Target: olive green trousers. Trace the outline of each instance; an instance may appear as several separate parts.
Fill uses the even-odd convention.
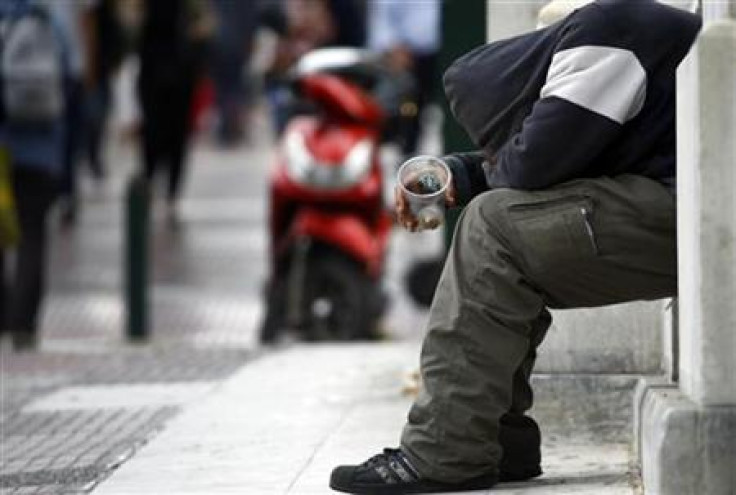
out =
[[[613,178],[576,180],[543,191],[493,190],[476,197],[462,212],[434,299],[421,356],[422,389],[411,409],[401,439],[402,448],[423,477],[452,483],[497,470],[503,454],[499,441],[499,421],[507,414],[522,416],[533,404],[529,381],[538,348],[552,320],[548,308],[593,307],[629,301],[659,299],[677,294],[676,198],[663,184],[640,176],[626,175]]]

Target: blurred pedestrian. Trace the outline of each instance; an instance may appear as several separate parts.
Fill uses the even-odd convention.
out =
[[[97,0],[90,13],[92,20],[90,50],[90,59],[95,62],[91,65],[85,104],[85,131],[84,150],[89,166],[95,177],[102,178],[105,174],[105,167],[102,149],[112,97],[111,90],[112,79],[120,66],[125,52],[125,39],[118,13],[117,0]]]
[[[31,0],[6,0],[0,4],[0,32],[2,36],[2,50],[0,54],[0,74],[3,84],[0,126],[0,145],[9,155],[13,189],[21,235],[13,257],[9,256],[11,250],[4,246],[0,258],[0,328],[10,333],[15,350],[32,350],[36,346],[38,331],[38,315],[45,292],[47,240],[47,217],[56,196],[58,179],[62,169],[64,129],[64,80],[68,69],[69,53],[62,48],[70,46],[55,10],[49,9],[47,4]]]
[[[328,44],[329,46],[344,47],[361,47],[365,46],[366,40],[366,31],[365,27],[366,23],[365,10],[362,0],[328,0],[328,7],[334,21],[335,27],[334,35]]]
[[[272,60],[266,72],[266,86],[267,96],[272,109],[272,118],[277,134],[281,134],[291,114],[291,94],[288,86],[287,73],[300,57],[310,51],[318,48],[342,46],[347,47],[361,47],[365,41],[364,18],[356,0],[285,0],[281,3],[273,4],[261,15],[261,23],[276,34],[278,39]]]
[[[98,0],[70,0],[66,1],[42,0],[57,20],[58,26],[68,43],[67,49],[69,69],[66,74],[65,89],[65,123],[63,161],[63,171],[61,183],[61,220],[64,225],[72,225],[76,219],[78,206],[77,187],[77,167],[86,137],[86,101],[87,93],[94,85],[95,66],[97,62],[94,58],[95,29],[92,9]],[[101,171],[93,168],[92,172],[95,177],[101,177]]]
[[[205,62],[207,44],[214,29],[214,20],[209,2],[205,0],[158,0],[144,2],[142,33],[140,43],[140,71],[138,83],[138,91],[142,114],[142,136],[143,160],[146,177],[152,182],[158,170],[164,170],[168,176],[166,198],[170,220],[176,220],[176,206],[180,193],[192,121],[192,103],[194,91]]]
[[[247,73],[258,14],[257,1],[215,0],[214,5],[217,16],[217,29],[213,41],[213,52],[211,72],[215,88],[215,99],[218,119],[216,133],[218,142],[223,145],[238,144],[247,130],[244,126],[244,120],[248,114],[252,89],[249,74]]]
[[[403,154],[410,155],[416,153],[421,130],[421,116],[425,106],[434,99],[437,78],[437,61],[440,44],[440,25],[441,5],[440,0],[423,0],[419,2],[411,2],[404,0],[368,0],[368,47],[384,54],[390,67],[397,72],[411,72],[415,80],[414,104],[403,107],[400,134]]]

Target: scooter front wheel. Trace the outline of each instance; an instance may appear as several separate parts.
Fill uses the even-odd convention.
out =
[[[380,315],[379,303],[380,295],[378,283],[370,278],[360,264],[341,253],[327,250],[316,250],[309,258],[307,265],[302,306],[303,321],[299,328],[305,339],[314,341],[331,340],[373,340],[377,339],[377,321]]]

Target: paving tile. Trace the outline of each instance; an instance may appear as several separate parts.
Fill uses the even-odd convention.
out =
[[[137,384],[133,385],[121,384],[98,386],[86,386],[68,387],[60,389],[54,393],[28,404],[22,411],[26,412],[97,409],[110,409],[173,406],[178,406],[201,398],[213,389],[214,384],[210,382],[190,382],[188,383],[146,384]]]

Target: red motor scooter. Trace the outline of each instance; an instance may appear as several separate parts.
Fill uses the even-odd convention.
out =
[[[378,153],[389,117],[405,93],[387,71],[381,67],[372,54],[362,49],[319,49],[306,55],[298,62],[293,74],[293,90],[300,104],[308,103],[312,108],[311,113],[292,117],[282,136],[271,178],[270,199],[270,276],[266,289],[266,312],[260,336],[262,342],[274,342],[288,329],[304,340],[340,340],[373,339],[378,336],[377,324],[385,305],[381,285],[384,262],[392,221],[383,203],[383,175]]]

